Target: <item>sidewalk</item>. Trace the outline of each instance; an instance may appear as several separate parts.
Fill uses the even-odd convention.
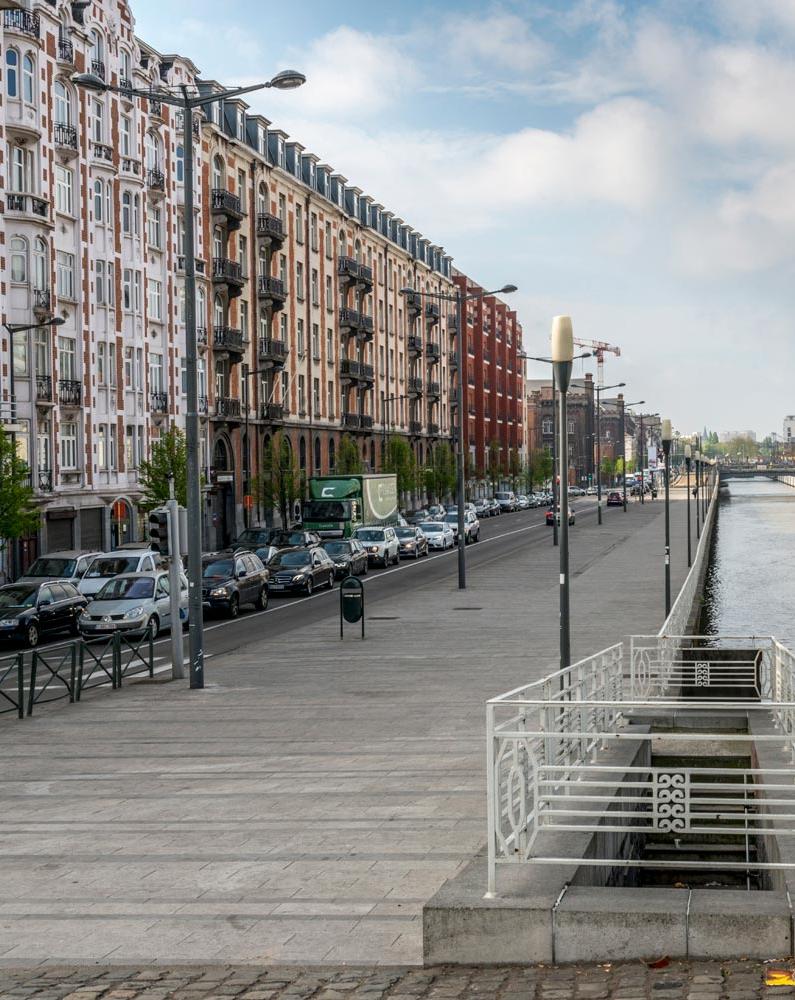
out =
[[[484,703],[487,697],[555,669],[558,649],[558,553],[545,533],[544,544],[519,543],[511,558],[490,558],[484,542],[465,595],[456,590],[453,558],[448,587],[414,588],[392,603],[373,604],[365,643],[354,637],[340,643],[336,613],[312,630],[253,645],[208,663],[208,688],[194,692],[170,683],[134,683],[116,696],[50,710],[21,724],[0,724],[4,762],[0,842],[0,965],[21,967],[43,963],[137,965],[188,963],[342,963],[412,965],[421,963],[421,905],[465,864],[485,842]],[[572,644],[575,657],[591,653],[632,632],[656,632],[663,616],[663,504],[658,502],[607,512],[602,529],[585,519],[572,530]],[[684,504],[676,500],[672,510],[674,594],[686,574]]]

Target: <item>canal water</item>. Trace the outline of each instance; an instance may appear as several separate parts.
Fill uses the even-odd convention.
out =
[[[728,490],[721,488],[716,533],[714,537],[712,558],[706,581],[703,627],[705,633],[774,635],[790,648],[795,648],[795,488],[760,478],[749,480],[728,480]]]

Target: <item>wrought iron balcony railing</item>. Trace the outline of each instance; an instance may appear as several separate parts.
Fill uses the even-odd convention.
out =
[[[82,402],[82,385],[79,380],[69,379],[59,379],[58,384],[58,401],[61,406],[80,406]]]

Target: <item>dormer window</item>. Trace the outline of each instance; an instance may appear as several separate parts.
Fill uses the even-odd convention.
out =
[[[238,110],[237,115],[237,138],[242,141],[245,137],[245,116],[243,110]]]
[[[222,113],[221,102],[216,102],[210,105],[211,109],[211,119],[214,124],[220,127],[221,123]]]
[[[261,127],[258,129],[258,151],[260,155],[267,156],[267,130]]]
[[[280,138],[278,141],[277,152],[277,158],[278,164],[282,169],[286,169],[286,153],[284,141]]]

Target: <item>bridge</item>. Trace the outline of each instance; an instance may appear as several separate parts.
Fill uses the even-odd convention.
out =
[[[719,465],[719,477],[721,483],[731,479],[748,479],[762,477],[781,482],[787,485],[795,487],[795,466],[741,465]]]

